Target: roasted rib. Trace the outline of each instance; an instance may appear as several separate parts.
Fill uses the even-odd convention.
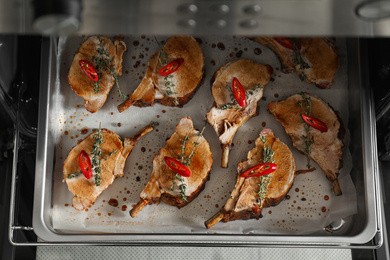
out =
[[[166,42],[163,49],[151,56],[148,62],[146,72],[141,82],[131,95],[128,96],[127,100],[118,106],[119,113],[133,105],[141,107],[151,106],[155,103],[160,103],[166,106],[176,106],[181,107],[191,99],[200,84],[204,74],[204,55],[197,41],[191,36],[172,36]],[[167,76],[161,76],[159,72],[161,68],[169,63],[179,59],[184,59],[184,62],[178,70]]]
[[[268,109],[283,126],[287,134],[292,138],[293,146],[303,154],[307,154],[308,147],[310,151],[308,155],[312,159],[321,167],[332,184],[334,195],[341,195],[342,191],[338,181],[338,177],[339,171],[342,167],[342,154],[344,130],[341,120],[332,107],[322,99],[314,95],[307,93],[296,94],[282,101],[274,101],[268,104]],[[305,126],[306,125],[301,116],[304,112],[307,106],[302,107],[306,99],[310,101],[310,116],[317,118],[326,124],[328,128],[328,132],[322,132],[311,127]],[[304,140],[311,140],[312,137],[313,143],[309,144]]]
[[[229,198],[222,209],[210,219],[205,222],[206,227],[209,228],[221,221],[225,222],[237,220],[246,220],[252,218],[259,218],[263,208],[277,205],[286,195],[293,184],[295,176],[295,160],[293,155],[287,145],[283,143],[277,138],[273,134],[272,130],[268,129],[261,130],[260,137],[255,140],[256,147],[251,150],[247,156],[247,160],[239,163],[237,168],[238,174],[235,186]],[[276,171],[264,176],[257,176],[248,178],[240,177],[240,174],[254,166],[264,162],[264,147],[274,152],[272,157],[277,167]]]
[[[104,104],[110,91],[115,83],[115,77],[122,75],[122,61],[123,53],[127,50],[125,44],[121,38],[117,38],[114,43],[109,38],[101,36],[91,36],[81,46],[76,53],[70,68],[67,78],[72,89],[78,95],[84,99],[84,105],[89,112],[94,113],[98,111]],[[94,82],[83,72],[79,63],[80,60],[84,60],[90,63],[96,70],[100,76],[98,82]]]
[[[101,153],[100,160],[101,167],[100,180],[96,181],[96,172],[93,172],[92,178],[88,179],[80,172],[79,155],[83,149],[90,156],[94,143],[97,141],[93,138],[97,133],[92,133],[71,149],[68,156],[64,162],[63,171],[63,181],[67,183],[69,190],[74,194],[73,203],[73,207],[78,210],[82,210],[90,206],[103,191],[109,186],[110,186],[117,177],[123,177],[123,171],[127,157],[136,144],[139,139],[149,132],[153,130],[153,126],[149,125],[138,132],[133,138],[125,138],[123,144],[120,137],[120,136],[110,130],[102,129],[103,142],[100,147],[102,151]]]
[[[167,140],[166,144],[153,159],[153,171],[149,181],[144,189],[140,194],[140,201],[131,209],[130,214],[134,218],[142,208],[149,204],[159,203],[161,200],[170,205],[180,208],[185,206],[198,196],[203,189],[208,179],[212,164],[212,156],[208,142],[200,134],[200,132],[194,129],[192,121],[190,117],[183,117],[176,127],[174,134]],[[164,159],[167,156],[172,158],[179,159],[184,151],[185,159],[190,157],[191,151],[194,151],[192,161],[188,167],[191,172],[190,177],[183,177],[182,181],[178,180],[181,176],[175,173],[166,163]],[[179,186],[185,185],[184,193]]]
[[[207,120],[213,127],[220,141],[223,150],[221,166],[225,168],[228,166],[229,153],[234,136],[239,128],[256,113],[257,103],[262,97],[264,88],[268,83],[272,74],[272,68],[268,65],[264,66],[253,62],[249,60],[242,59],[234,62],[227,63],[216,72],[212,81],[212,92],[215,102],[214,106],[207,115]],[[246,106],[241,108],[236,102],[231,89],[232,80],[235,76],[238,79],[245,90],[246,94],[247,102]]]
[[[336,71],[339,67],[339,56],[338,51],[335,45],[335,39],[329,38],[300,38],[256,37],[254,40],[265,46],[270,48],[278,57],[281,63],[282,71],[286,73],[297,71],[300,78],[307,81],[309,83],[313,83],[320,88],[330,88],[333,83]],[[279,43],[286,40],[288,45]]]

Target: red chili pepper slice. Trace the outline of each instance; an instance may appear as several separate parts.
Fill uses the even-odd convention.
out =
[[[294,50],[294,45],[293,47],[292,40],[290,38],[286,37],[274,37],[275,42],[276,41],[282,46],[288,49],[293,50]],[[301,46],[299,42],[296,41],[295,43],[298,50],[301,50]]]
[[[328,130],[328,128],[326,124],[318,119],[313,117],[302,114],[302,117],[305,122],[312,127],[322,132],[327,132]]]
[[[160,69],[159,74],[159,75],[163,76],[167,76],[178,70],[182,65],[184,63],[184,59],[180,58],[178,59],[173,61],[166,65],[162,68]]]
[[[88,179],[90,179],[92,176],[92,172],[91,161],[87,153],[83,150],[82,150],[79,156],[79,164],[82,172],[84,176]]]
[[[173,158],[166,156],[164,158],[167,165],[176,173],[184,177],[189,177],[191,174],[190,170],[184,165],[179,161]]]
[[[246,105],[246,98],[245,91],[243,87],[239,81],[235,76],[233,79],[232,85],[232,89],[235,99],[237,102],[241,107],[245,107]]]
[[[240,177],[246,177],[246,178],[250,177],[261,176],[269,174],[273,172],[277,169],[277,165],[274,163],[262,163],[255,166],[254,166],[240,174]]]
[[[99,79],[98,73],[97,72],[93,66],[88,62],[84,60],[80,60],[79,63],[80,66],[83,71],[89,78],[95,82],[97,82]]]

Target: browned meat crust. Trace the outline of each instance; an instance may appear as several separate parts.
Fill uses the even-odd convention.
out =
[[[302,138],[306,133],[304,127],[304,123],[301,118],[302,110],[298,103],[303,100],[302,94],[311,99],[311,116],[319,119],[326,124],[328,128],[328,132],[324,133],[310,127],[310,134],[314,137],[314,142],[311,147],[311,152],[310,156],[324,171],[328,179],[332,182],[333,190],[335,195],[341,195],[342,191],[338,181],[339,170],[343,167],[342,156],[344,129],[341,119],[331,106],[317,96],[307,93],[296,94],[282,101],[274,101],[268,104],[268,109],[283,126],[287,134],[292,138],[293,146],[304,155],[306,146]]]
[[[188,117],[183,117],[175,129],[175,133],[167,140],[166,144],[153,159],[153,171],[149,181],[144,189],[140,194],[140,200],[137,205],[132,208],[130,212],[131,217],[135,217],[143,207],[149,204],[159,203],[161,199],[168,204],[180,208],[186,205],[196,198],[200,192],[204,189],[205,184],[209,179],[212,163],[212,154],[208,143],[203,136],[199,136],[199,132],[193,128],[192,120]],[[188,138],[184,152],[187,158],[195,147],[192,161],[188,167],[191,172],[190,177],[185,177],[184,181],[186,185],[186,189],[185,193],[186,199],[184,201],[179,188],[180,182],[175,177],[175,172],[166,165],[164,158],[166,156],[178,159],[183,152],[182,145],[186,135]],[[196,147],[194,143],[198,143]]]
[[[277,138],[273,136],[273,132],[269,129],[264,129],[256,141],[256,147],[249,152],[246,161],[240,162],[237,169],[238,174],[235,186],[229,198],[222,209],[210,219],[204,223],[208,229],[220,221],[226,222],[237,220],[245,220],[253,218],[259,218],[264,207],[274,206],[280,203],[291,188],[295,177],[295,159],[287,145],[283,143]],[[263,162],[264,143],[262,141],[261,136],[266,136],[266,143],[274,153],[273,157],[274,161],[277,165],[277,170],[269,174],[270,181],[266,189],[266,193],[263,199],[260,198],[259,191],[263,181],[261,176],[248,178],[240,177],[239,174],[256,165]]]
[[[295,41],[300,44],[301,48],[299,52],[303,62],[298,62],[294,50],[289,49],[282,46],[272,37],[256,37],[252,39],[271,49],[276,54],[280,61],[282,66],[282,71],[285,73],[297,72],[302,80],[305,80],[309,83],[313,83],[320,88],[329,88],[332,86],[335,74],[339,67],[339,56],[338,51],[335,45],[335,39],[331,38],[296,38]],[[304,69],[303,63],[307,63],[308,67]]]
[[[127,50],[122,38],[117,37],[114,43],[108,38],[101,36],[100,37],[92,36],[87,39],[81,46],[76,53],[70,68],[67,79],[72,89],[78,95],[84,99],[84,105],[89,112],[94,113],[98,111],[104,104],[110,91],[112,88],[115,82],[113,75],[114,73],[118,76],[122,75],[122,61],[123,53]],[[101,43],[107,53],[108,57],[111,61],[113,65],[113,71],[103,70],[99,71],[101,75],[99,84],[100,88],[96,94],[94,90],[95,86],[95,82],[90,79],[82,70],[79,64],[79,60],[84,60],[90,63],[95,69],[97,65],[94,61],[93,57],[98,57],[99,53],[96,51]]]
[[[118,106],[118,111],[122,112],[133,105],[140,107],[152,106],[155,102],[167,106],[176,106],[181,107],[189,101],[201,84],[204,74],[204,55],[197,41],[191,36],[172,36],[167,41],[162,50],[151,56],[148,62],[147,69],[143,79],[139,85],[130,96],[129,95],[127,100]],[[162,57],[162,53],[167,54],[168,63],[180,58],[184,59],[183,65],[175,72],[171,74],[173,78],[169,79],[175,86],[169,90],[167,88],[167,79],[159,74],[159,70],[166,64],[161,62]]]

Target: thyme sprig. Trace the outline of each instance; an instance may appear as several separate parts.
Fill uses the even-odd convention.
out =
[[[79,172],[75,172],[71,174],[67,175],[68,180],[69,179],[74,178],[80,175],[81,174],[83,173],[80,171]]]
[[[272,179],[270,175],[270,174],[265,175],[261,176],[261,180],[259,186],[259,193],[258,191],[259,199],[259,206],[261,206],[262,200],[266,198],[265,197],[268,191],[268,186],[270,183]],[[263,143],[263,154],[262,159],[263,163],[272,163],[276,160],[273,159],[274,153],[274,152],[271,148],[271,146],[266,144],[267,142],[265,135],[261,135],[261,140]]]
[[[99,129],[94,129],[95,135],[94,134],[93,138],[95,141],[93,145],[93,148],[91,152],[92,158],[91,163],[92,161],[92,168],[95,173],[95,184],[96,186],[100,186],[101,176],[101,162],[100,157],[102,153],[101,145],[103,142],[103,133],[101,128],[99,124]]]
[[[229,92],[230,98],[232,101],[231,103],[228,103],[220,107],[219,109],[224,110],[228,109],[232,109],[237,108],[235,109],[240,109],[242,108],[237,102],[232,91],[231,86],[227,81],[226,83],[226,88]],[[245,93],[246,97],[250,97],[249,96],[254,94],[259,90],[265,89],[263,88],[265,87],[260,84],[257,85],[250,90],[245,90]]]
[[[111,73],[114,79],[120,96],[124,99],[128,98],[127,97],[121,90],[120,86],[119,85],[119,79],[117,74],[115,71],[115,64],[113,64],[109,54],[107,50],[104,46],[103,42],[100,36],[97,36],[99,42],[96,50],[98,54],[97,56],[92,56],[92,61],[96,64],[96,68],[99,78],[99,79],[94,85],[94,91],[96,95],[100,90],[101,86],[100,87],[102,74],[101,72],[104,71]]]
[[[172,80],[175,77],[173,76],[175,75],[171,74],[164,77],[164,79],[165,83],[164,83],[167,89],[166,94],[169,96],[175,95],[178,93],[175,90],[175,85]],[[178,98],[176,97],[175,97],[173,102],[175,106],[178,106],[179,104]]]
[[[303,81],[305,80],[305,75],[303,71],[303,70],[308,69],[310,68],[309,64],[304,61],[301,53],[298,47],[297,41],[295,38],[291,38],[291,41],[293,49],[293,61],[299,65],[299,70],[300,68],[301,72],[299,75],[299,76],[302,82]]]
[[[301,137],[305,144],[305,148],[304,152],[306,156],[307,160],[307,165],[306,165],[308,169],[311,167],[310,160],[311,149],[314,142],[314,136],[311,136],[310,131],[310,126],[303,121],[303,118],[302,121],[304,123],[305,135],[302,135]],[[301,93],[302,99],[302,100],[298,102],[298,104],[301,108],[302,110],[302,114],[309,116],[311,115],[312,107],[311,101],[311,97],[307,97],[305,93],[303,92]]]
[[[189,138],[188,134],[185,136],[182,142],[181,147],[181,153],[179,159],[182,164],[188,167],[191,164],[193,156],[196,154],[195,149],[196,147],[200,145],[199,138],[203,137],[203,133],[206,127],[207,120],[205,123],[201,130],[198,134],[197,136],[198,136],[195,142],[191,142],[193,143],[193,147],[191,151],[187,157],[186,156],[186,152],[185,154],[187,144],[189,140]],[[184,177],[178,174],[174,174],[174,179],[172,185],[169,189],[173,192],[173,187],[174,185],[178,185],[178,181],[179,183],[180,195],[183,201],[187,201],[187,198],[185,194],[186,193],[187,185],[185,181]]]

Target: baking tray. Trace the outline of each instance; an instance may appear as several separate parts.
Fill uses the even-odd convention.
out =
[[[62,176],[61,167],[64,157],[58,154],[65,154],[70,150],[62,146],[72,147],[81,137],[76,133],[85,126],[79,123],[71,126],[67,135],[64,125],[58,126],[58,121],[69,121],[69,113],[88,113],[82,106],[83,101],[75,96],[64,82],[70,63],[63,61],[71,58],[61,57],[66,51],[58,49],[63,39],[52,38],[43,42],[43,48],[38,136],[33,221],[33,228],[38,237],[44,241],[70,244],[76,241],[81,244],[182,245],[192,245],[283,246],[348,247],[371,248],[381,246],[380,198],[376,157],[375,122],[369,90],[361,79],[359,48],[358,41],[341,39],[344,62],[341,69],[348,77],[348,81],[340,82],[347,91],[347,100],[348,118],[342,118],[348,129],[353,129],[350,133],[347,148],[351,155],[350,161],[351,167],[346,174],[351,176],[356,193],[357,208],[356,213],[341,219],[333,219],[332,222],[309,231],[272,228],[265,230],[257,228],[247,230],[230,230],[226,224],[219,223],[217,229],[207,230],[201,227],[206,220],[219,210],[213,199],[202,217],[198,216],[196,225],[186,228],[187,221],[176,214],[191,214],[190,210],[178,212],[174,207],[164,212],[164,205],[148,206],[150,211],[160,211],[180,224],[170,225],[153,218],[150,223],[143,222],[133,229],[128,227],[119,233],[115,228],[120,229],[113,223],[113,232],[85,227],[74,229],[58,228],[58,221],[55,217],[58,204],[58,189]],[[182,109],[165,107],[158,105],[152,108],[132,108],[135,114],[140,113],[160,122],[160,133],[152,133],[151,139],[139,143],[127,160],[124,178],[116,180],[107,196],[106,191],[97,199],[103,204],[115,191],[114,185],[135,176],[132,171],[145,155],[139,151],[141,147],[161,139],[160,149],[164,144],[165,138],[171,134],[181,116],[191,115],[197,128],[212,104],[201,104],[210,90],[207,75],[205,82],[192,100]],[[206,59],[206,69],[210,75],[223,63],[236,59],[240,50],[244,51],[243,58],[258,59],[247,50],[253,48],[253,42],[242,40],[236,41],[237,37],[230,36],[213,40],[200,36]],[[265,92],[266,102],[262,102],[259,110],[265,112],[268,102],[286,97],[300,91],[308,91],[321,97],[321,91],[332,91],[337,96],[335,89],[321,90],[299,80],[298,76],[291,75],[286,76],[279,71],[273,76],[277,79],[266,87],[270,89],[269,93]],[[231,178],[226,184],[225,190],[229,193],[234,185],[238,161],[245,159],[247,151],[251,150],[248,140],[255,139],[262,128],[260,116],[250,120],[254,125],[239,130],[234,140],[235,146],[232,151],[227,175],[217,178]],[[103,126],[115,131],[123,137],[132,135],[143,125],[135,122],[126,128],[119,128],[118,122],[125,122],[124,116],[129,116],[129,111],[119,114],[114,110],[119,101],[114,87],[103,109],[88,118],[102,116],[93,120],[97,122],[103,117],[115,117]],[[142,52],[132,50],[135,39],[152,41],[153,36],[139,36],[125,37],[130,53],[124,55],[124,75],[134,73],[139,77],[143,76],[131,68]],[[210,143],[214,157],[213,172],[220,172],[220,147],[214,132],[209,126],[204,135]],[[216,197],[220,196],[222,188],[212,187],[207,183],[205,189],[196,200],[210,202],[210,192]],[[262,220],[236,221],[232,224],[236,226],[247,225],[260,226]],[[80,37],[75,39],[65,39],[73,48],[73,55],[84,38]],[[278,83],[278,77],[288,77],[287,82],[292,81],[292,88],[283,89]],[[144,180],[134,189],[132,197],[138,199],[138,195],[149,178],[142,175]],[[276,56],[260,63],[270,63],[274,67],[279,67]],[[68,113],[67,118],[61,118],[61,111],[59,104],[65,105]],[[287,136],[283,136],[279,125],[278,137],[291,146]],[[234,42],[223,49],[218,49],[217,42]],[[153,147],[148,157],[150,162],[159,147]],[[214,55],[207,54],[222,51],[215,66]],[[275,213],[265,214],[264,219],[277,218]],[[153,47],[140,45],[143,49],[154,52]],[[278,128],[269,121],[265,120],[267,127]],[[271,52],[264,47],[258,46],[264,53]],[[110,226],[110,221],[103,221],[105,226]],[[164,119],[157,120],[162,114],[166,114]],[[68,192],[68,202],[71,206],[71,197]],[[221,198],[219,208],[226,201]],[[271,210],[276,211],[283,206],[277,206]],[[332,104],[332,100],[328,100],[337,110],[337,104]],[[344,76],[338,74],[336,81]],[[124,91],[130,92],[134,85]],[[321,184],[326,187],[329,183],[325,182]],[[91,121],[85,117],[84,123]],[[297,159],[299,153],[293,151]],[[289,193],[294,193],[295,185]],[[333,227],[330,233],[328,224]],[[129,209],[134,202],[129,202]],[[156,109],[161,112],[155,114]],[[96,127],[87,125],[91,129]]]

